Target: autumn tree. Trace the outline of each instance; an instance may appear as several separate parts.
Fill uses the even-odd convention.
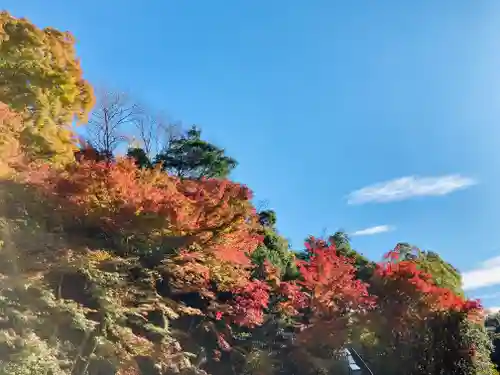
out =
[[[400,247],[396,246],[394,250],[387,253],[384,261],[377,268],[372,281],[370,290],[377,299],[377,304],[367,318],[369,334],[365,335],[364,340],[371,341],[369,348],[364,351],[377,370],[389,374],[398,374],[404,367],[407,374],[420,374],[424,373],[441,374],[494,374],[489,355],[490,346],[482,325],[482,308],[478,301],[468,300],[448,288],[437,285],[432,275],[422,270],[419,266],[417,257],[408,257],[406,252],[400,253]]]
[[[99,162],[97,161],[109,160],[109,156],[99,151],[90,143],[83,137],[79,136],[78,149],[74,153],[75,159],[77,162],[90,161],[88,160]]]
[[[447,288],[459,295],[463,295],[462,280],[460,272],[448,262],[441,258],[439,254],[435,252],[422,250],[417,247],[405,242],[402,242],[397,244],[394,251],[398,253],[397,261],[413,260],[419,269],[431,275],[434,283],[441,287]]]
[[[311,323],[319,329],[328,323],[334,326],[341,323],[342,319],[348,318],[350,313],[360,308],[365,308],[371,305],[372,301],[368,294],[367,285],[361,281],[356,279],[356,270],[353,265],[354,260],[339,254],[336,250],[334,242],[311,238],[307,244],[307,251],[310,255],[308,260],[299,262],[299,268],[301,276],[300,284],[308,293],[310,300],[310,307],[313,312]],[[320,319],[322,324],[315,324],[316,319]],[[332,334],[337,331],[331,330]]]
[[[70,127],[73,121],[85,122],[94,102],[92,86],[84,79],[80,63],[75,54],[75,38],[68,32],[62,32],[50,27],[41,29],[26,19],[14,17],[3,10],[0,14],[0,54],[2,58],[0,64],[0,102],[6,103],[11,109],[22,114],[26,125],[21,138],[27,153],[32,157],[39,157],[61,162],[71,160],[73,156],[74,145]]]
[[[199,179],[203,177],[208,178],[226,178],[229,174],[237,165],[236,160],[226,155],[224,150],[206,141],[201,139],[201,130],[194,126],[184,134],[171,140],[166,150],[159,153],[154,162],[161,163],[162,169],[175,176],[183,178]]]
[[[411,260],[417,258],[421,255],[421,250],[417,247],[407,242],[400,242],[396,244],[395,250],[396,248],[399,255],[398,256],[398,260]]]
[[[332,366],[336,363],[335,356],[351,339],[351,326],[358,316],[363,314],[367,309],[371,308],[373,301],[367,290],[367,284],[357,279],[353,259],[340,255],[331,239],[327,241],[310,237],[306,243],[307,260],[298,261],[300,277],[297,283],[307,302],[299,320],[303,326],[297,334],[297,344],[294,351],[296,358],[294,362],[299,373],[312,374],[333,372]]]
[[[52,334],[51,343],[66,339],[64,349],[48,348],[62,359],[53,365],[58,368],[65,361],[83,373],[86,365],[96,366],[110,358],[115,369],[133,367],[136,353],[146,356],[151,363],[162,368],[191,366],[169,328],[177,317],[196,324],[204,333],[215,319],[217,311],[226,306],[227,311],[233,311],[235,324],[244,316],[250,317],[242,307],[253,298],[249,270],[251,264],[248,257],[262,240],[258,232],[257,216],[251,205],[251,191],[245,186],[221,179],[199,180],[180,180],[158,170],[138,169],[130,159],[122,158],[102,162],[84,159],[63,169],[47,165],[27,170],[16,177],[26,187],[17,190],[31,194],[31,200],[24,196],[6,197],[10,206],[18,208],[25,221],[35,224],[22,231],[17,229],[15,248],[26,249],[25,243],[30,244],[29,251],[24,250],[22,267],[18,266],[17,274],[27,279],[30,272],[36,275],[36,290],[31,289],[22,295],[27,301],[14,314],[42,315],[48,318],[41,321]],[[12,309],[20,292],[16,290],[0,308],[14,325]],[[218,300],[219,293],[235,294],[235,305]],[[72,355],[82,343],[86,333],[89,337],[82,356]],[[2,251],[0,273],[5,286],[7,282],[2,270],[9,265]],[[92,346],[100,341],[106,343],[106,350],[92,351]],[[88,324],[89,329],[82,334],[71,325]],[[13,238],[0,233],[0,239],[11,244]],[[45,341],[45,336],[36,336],[33,346]],[[65,333],[77,331],[76,338],[66,338]],[[37,322],[33,320],[26,324],[25,333]],[[63,235],[76,242],[66,246]],[[188,343],[200,350],[200,343],[195,340]],[[91,318],[85,316],[86,309],[92,309]],[[52,238],[47,231],[60,233]],[[31,300],[25,296],[29,293],[35,293]],[[44,236],[32,241],[34,234]],[[76,243],[87,243],[84,248]],[[47,301],[41,302],[40,293]]]
[[[448,288],[458,295],[463,295],[464,293],[462,287],[462,278],[460,272],[448,262],[441,258],[439,254],[431,251],[423,251],[421,256],[417,261],[419,268],[431,275],[435,284],[441,287]]]
[[[364,282],[368,282],[373,274],[376,264],[368,259],[360,253],[351,247],[350,238],[346,232],[340,230],[329,236],[327,241],[318,239],[311,236],[307,238],[305,242],[309,246],[315,245],[316,246],[321,243],[327,246],[328,243],[331,243],[330,249],[335,249],[338,255],[341,255],[352,260],[354,266],[356,270],[356,278]],[[309,251],[305,250],[297,253],[297,258],[303,261],[308,261],[311,254]]]

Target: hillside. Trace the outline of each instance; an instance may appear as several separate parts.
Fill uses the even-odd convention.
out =
[[[349,237],[339,231],[326,238],[307,238],[303,251],[293,252],[282,234],[276,230],[277,214],[271,210],[258,210],[253,206],[251,188],[229,180],[237,161],[226,154],[225,150],[203,139],[201,128],[172,126],[140,108],[119,92],[96,92],[85,77],[75,53],[73,36],[51,28],[41,29],[27,20],[0,13],[0,246],[0,374],[35,375],[86,375],[248,374],[257,375],[291,374],[342,374],[340,352],[347,346],[356,347],[376,374],[436,374],[479,375],[498,374],[490,359],[491,343],[484,328],[484,312],[479,302],[464,298],[459,273],[436,253],[422,251],[402,242],[384,256],[384,261],[376,265],[351,248]],[[79,142],[71,127],[75,120],[84,125]],[[127,156],[118,156],[116,150],[127,143]]]

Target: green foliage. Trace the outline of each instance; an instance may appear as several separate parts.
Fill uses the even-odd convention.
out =
[[[237,162],[233,159],[225,155],[225,151],[216,146],[201,139],[201,131],[194,126],[184,135],[174,139],[169,143],[168,148],[156,156],[155,163],[161,163],[162,169],[178,177],[185,178],[199,179],[203,177],[208,178],[226,178],[232,170],[237,166]]]
[[[419,266],[422,270],[431,274],[434,281],[438,286],[450,289],[456,293],[456,294],[463,295],[464,293],[462,289],[462,279],[458,270],[449,263],[443,260],[437,253],[431,251],[425,252],[424,250],[418,260]]]
[[[103,366],[115,370],[129,367],[137,358],[146,356],[152,364],[169,371],[194,368],[189,359],[189,353],[184,353],[168,326],[151,318],[152,313],[161,315],[164,322],[179,317],[175,309],[183,310],[175,301],[159,296],[154,284],[162,277],[159,269],[145,269],[136,256],[121,256],[122,248],[101,249],[95,246],[101,241],[85,231],[62,237],[60,223],[68,220],[68,216],[53,210],[54,206],[35,191],[3,182],[0,205],[3,220],[1,229],[0,274],[2,281],[0,289],[0,309],[2,332],[0,339],[1,368],[7,373],[61,375],[85,374],[95,367],[103,371]]]
[[[266,210],[259,213],[259,222],[262,227],[260,233],[263,237],[263,241],[251,255],[252,262],[256,265],[259,272],[267,261],[279,271],[281,277],[289,278],[295,278],[298,272],[295,263],[295,256],[289,247],[288,241],[279,234],[275,226],[277,221],[276,214],[273,210]]]
[[[275,211],[271,210],[264,210],[259,213],[259,220],[260,224],[264,227],[275,228],[275,226],[277,222],[277,216]]]
[[[500,369],[500,315],[498,312],[494,312],[487,315],[485,319],[485,327],[487,331],[488,335],[490,341],[493,346],[491,358],[494,364],[496,365],[497,369]]]
[[[135,148],[129,148],[127,152],[127,156],[133,159],[138,168],[145,169],[150,169],[153,167],[152,163],[147,154],[142,148],[137,147]]]
[[[342,255],[354,260],[354,265],[357,271],[357,278],[363,281],[369,281],[373,274],[375,267],[375,263],[369,260],[351,247],[349,236],[344,232],[338,230],[331,238],[336,247],[337,251]]]
[[[377,306],[367,315],[367,331],[371,333],[362,338],[364,346],[363,351],[376,371],[391,374],[399,374],[403,367],[408,374],[495,374],[489,357],[490,347],[486,333],[482,324],[482,309],[478,301],[469,301],[449,289],[438,286],[433,277],[420,268],[420,259],[416,256],[408,256],[408,252],[402,251],[397,247],[386,255],[386,262],[378,267],[371,282],[370,292],[377,298]]]
[[[59,352],[57,347],[50,347],[48,341],[42,339],[33,332],[27,331],[23,337],[15,336],[7,331],[3,331],[0,335],[0,345],[8,345],[11,353],[8,359],[0,361],[0,373],[4,374],[29,375],[65,375],[68,373],[62,369],[58,357]]]
[[[459,271],[449,263],[442,259],[436,252],[430,251],[423,251],[420,249],[407,243],[398,243],[397,246],[401,261],[402,260],[414,260],[418,265],[419,269],[430,274],[435,284],[441,287],[450,289],[455,293],[459,295],[464,295],[462,288],[462,279]]]
[[[267,261],[278,269],[280,270],[281,275],[293,273],[294,263],[295,258],[293,254],[289,249],[287,241],[272,229],[267,228],[263,230],[264,238],[263,244],[262,244],[252,253],[251,258],[255,265],[263,265]]]
[[[484,374],[495,375],[496,373],[489,358],[491,346],[483,327],[479,324],[471,322],[463,313],[453,312],[447,314],[439,313],[430,314],[425,320],[414,321],[412,328],[405,331],[388,332],[380,336],[376,347],[365,348],[364,353],[370,360],[374,372],[397,375],[401,372],[401,368],[405,368],[405,374],[446,374],[475,375]]]
[[[496,328],[500,326],[500,314],[499,312],[495,312],[495,313],[488,314],[485,319],[485,326],[488,327],[492,327]]]
[[[482,321],[478,322],[474,322],[463,318],[461,328],[461,334],[467,346],[474,348],[474,355],[472,363],[472,370],[466,369],[473,374],[478,374],[497,375],[498,373],[491,361],[490,357],[493,346],[491,341],[489,338]]]

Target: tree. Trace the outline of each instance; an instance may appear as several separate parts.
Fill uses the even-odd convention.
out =
[[[277,217],[275,211],[271,210],[264,210],[259,213],[259,221],[262,226],[274,228],[276,224],[277,220]]]
[[[491,358],[497,369],[500,369],[500,312],[495,312],[487,315],[485,319],[485,326],[487,330],[489,338],[492,344],[493,348],[491,355]]]
[[[96,106],[93,110],[87,126],[87,132],[90,144],[101,154],[108,158],[112,157],[115,150],[119,145],[128,139],[124,134],[124,127],[135,123],[141,113],[139,106],[131,101],[124,93],[102,90],[98,94]]]
[[[138,134],[139,145],[135,148],[142,148],[147,156],[151,159],[153,159],[155,155],[167,149],[172,141],[181,135],[182,128],[180,124],[169,122],[164,116],[159,114],[153,115],[144,111],[141,115],[136,117],[134,121],[135,128]]]
[[[335,245],[337,251],[345,248],[346,249],[351,250],[350,239],[349,235],[344,231],[340,230],[336,232],[331,236],[331,239]]]
[[[436,285],[444,288],[448,288],[458,295],[464,295],[462,287],[462,279],[459,271],[449,263],[442,259],[437,253],[430,251],[423,251],[417,261],[419,268],[425,272],[427,272],[431,275],[433,280]]]
[[[385,255],[385,261],[378,266],[371,283],[370,292],[376,297],[377,303],[374,309],[370,312],[367,320],[369,329],[374,340],[370,348],[365,350],[377,370],[389,374],[399,374],[404,367],[406,374],[494,374],[491,363],[488,358],[488,344],[484,330],[480,328],[482,321],[482,308],[478,301],[468,300],[447,288],[436,285],[431,275],[420,268],[418,258],[406,258],[407,252],[401,253],[398,245]]]
[[[488,327],[492,327],[496,329],[496,328],[500,327],[500,313],[498,312],[494,312],[489,314],[488,314],[485,319],[485,326]]]
[[[355,266],[356,270],[356,277],[364,282],[368,282],[372,276],[376,266],[375,263],[367,259],[367,258],[351,247],[350,239],[346,232],[341,231],[337,231],[331,238],[331,242],[335,244],[337,251],[342,255],[353,260],[354,261],[353,265]]]
[[[132,147],[128,149],[127,153],[127,157],[131,158],[135,161],[136,166],[142,169],[149,169],[153,167],[151,160],[146,152],[143,148],[137,147]]]
[[[396,246],[397,250],[399,254],[399,260],[410,260],[418,258],[421,256],[421,250],[418,248],[406,242],[399,242]]]
[[[107,159],[106,155],[103,155],[81,136],[79,139],[79,147],[77,151],[76,150],[74,154],[76,162],[90,161],[88,160],[97,161],[101,161]]]
[[[368,282],[372,276],[376,266],[374,262],[370,261],[365,257],[351,247],[350,239],[347,233],[341,230],[339,230],[329,237],[328,241],[329,242],[311,237],[306,240],[307,244],[311,245],[314,243],[316,247],[322,242],[324,246],[328,246],[328,242],[331,244],[330,249],[334,249],[340,255],[349,259],[351,259],[356,270],[356,275],[357,279]],[[296,256],[301,260],[308,261],[311,252],[303,251]]]
[[[166,150],[157,155],[154,163],[161,163],[163,170],[181,178],[199,179],[203,177],[208,178],[226,178],[229,174],[237,165],[237,161],[226,155],[224,150],[208,142],[201,139],[201,131],[197,127],[193,126],[183,135],[172,140]]]
[[[276,213],[272,210],[264,210],[259,213],[259,222],[262,227],[260,233],[263,237],[263,241],[252,254],[251,258],[253,262],[257,267],[256,274],[262,276],[264,265],[268,262],[277,269],[281,276],[288,278],[293,278],[297,275],[298,270],[295,264],[295,254],[290,250],[288,242],[284,237],[279,234],[275,226],[277,221]]]
[[[72,159],[74,147],[70,125],[75,119],[84,123],[94,102],[92,86],[83,78],[83,72],[74,50],[75,38],[68,32],[62,32],[52,28],[40,29],[25,18],[17,19],[4,10],[0,14],[0,94],[0,102],[6,103],[10,108],[24,116],[26,128],[23,132],[22,141],[28,154],[32,157],[40,157],[56,161],[65,162]]]
[[[398,261],[409,260],[414,260],[419,269],[431,275],[434,283],[440,287],[447,288],[451,290],[455,293],[463,296],[461,273],[449,263],[443,260],[438,253],[431,251],[424,251],[415,246],[405,242],[401,242],[396,245],[394,250],[398,255]]]
[[[363,311],[371,306],[373,302],[367,291],[367,284],[357,278],[353,260],[338,253],[332,240],[326,241],[310,237],[306,244],[309,260],[298,262],[301,277],[299,283],[309,298],[307,318],[307,328],[299,334],[299,340],[302,341],[304,347],[318,350],[327,356],[331,356],[332,351],[340,349],[347,341],[349,337],[349,325],[356,314]]]
[[[151,168],[154,166],[153,162],[155,155],[168,149],[172,141],[180,136],[181,132],[181,125],[168,122],[162,115],[151,115],[145,111],[135,118],[134,123],[138,136],[137,140],[130,145],[127,152],[127,156],[134,159],[138,167],[143,168]]]

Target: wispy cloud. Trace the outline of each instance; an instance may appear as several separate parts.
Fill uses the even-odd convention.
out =
[[[387,225],[381,225],[377,226],[371,227],[356,231],[350,234],[350,236],[368,236],[391,231],[395,229],[393,226]]]
[[[347,196],[348,204],[362,204],[371,202],[378,203],[382,203],[405,200],[419,196],[441,196],[449,194],[455,191],[464,189],[477,184],[476,180],[456,174],[457,175],[449,175],[434,177],[407,176],[371,185],[352,192]]]
[[[481,263],[479,267],[463,273],[462,275],[463,287],[464,290],[473,290],[488,286],[491,286],[500,284],[500,256],[492,258]]]
[[[488,268],[500,266],[500,256],[495,256],[497,257],[494,257],[482,262],[481,265],[484,268]]]

